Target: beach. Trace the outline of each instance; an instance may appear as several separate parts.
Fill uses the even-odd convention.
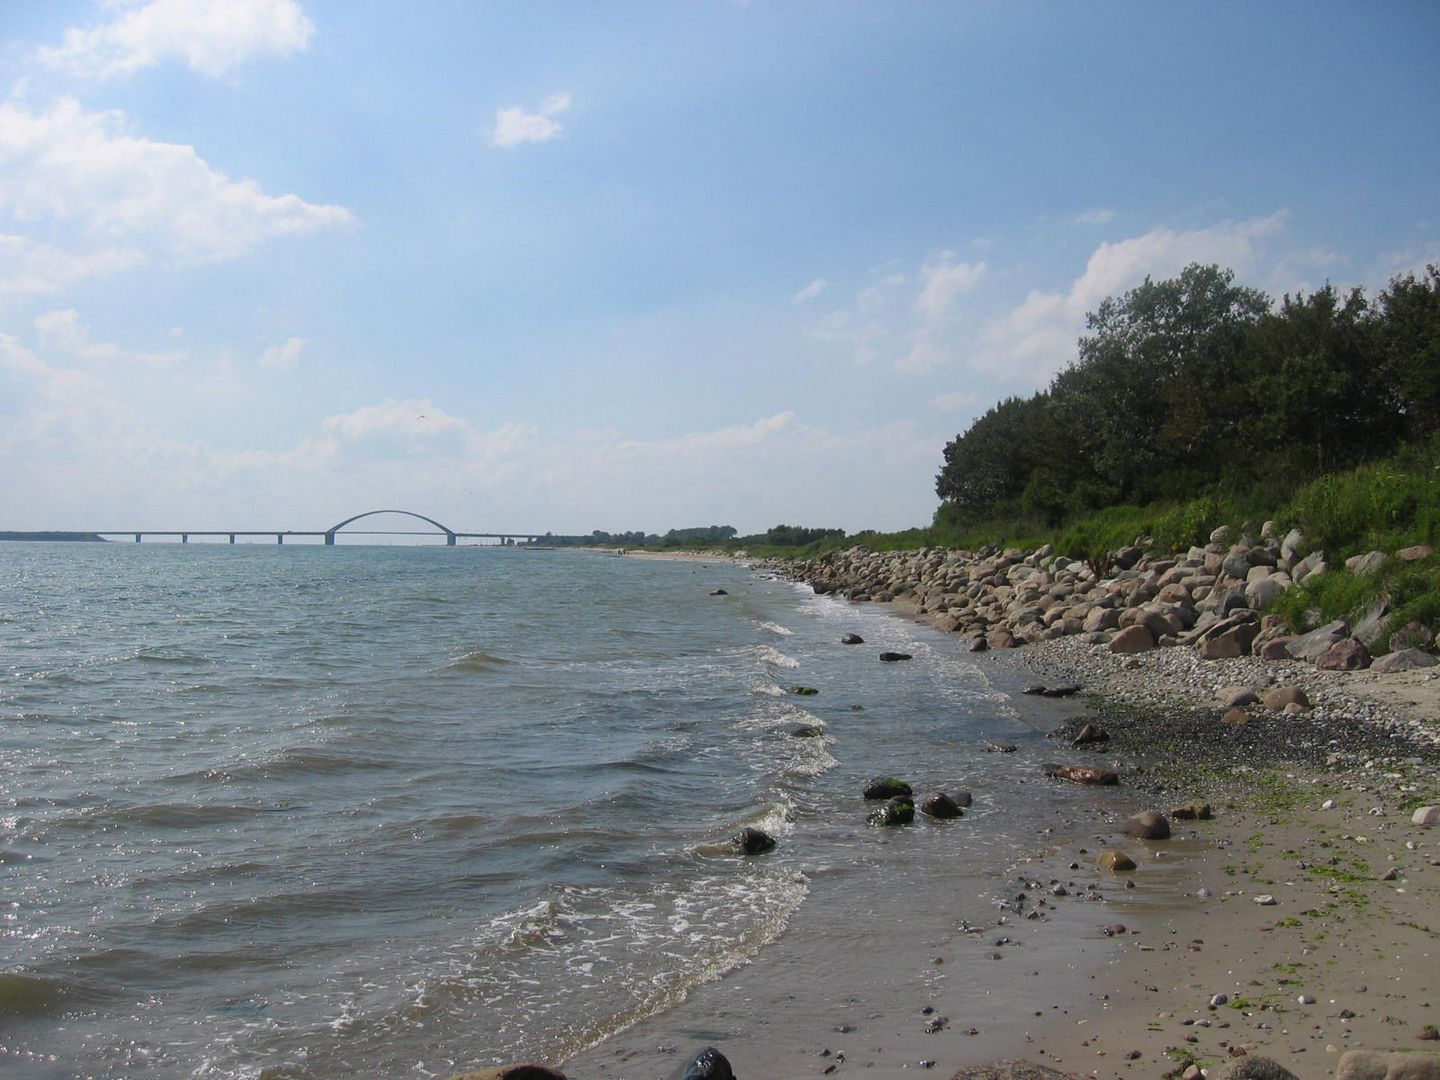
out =
[[[873,913],[882,930],[856,954],[845,943],[826,942],[823,909],[803,908],[783,938],[749,966],[567,1064],[570,1076],[667,1076],[704,1042],[722,1049],[740,1077],[953,1074],[987,1061],[1025,1059],[1076,1076],[1180,1076],[1191,1064],[1218,1078],[1247,1058],[1269,1058],[1302,1078],[1330,1076],[1346,1050],[1431,1050],[1437,946],[1440,937],[1440,829],[1410,823],[1412,809],[1440,794],[1440,681],[1427,673],[1320,672],[1311,665],[1246,657],[1208,661],[1175,647],[1127,657],[1076,637],[992,652],[980,659],[993,684],[1029,707],[1031,723],[1054,724],[1053,758],[1116,769],[1119,786],[1075,789],[1073,811],[1036,830],[1032,851],[1010,864],[979,911],[958,895],[940,926],[897,896]],[[1300,714],[1252,708],[1246,725],[1225,724],[1223,698],[1244,687],[1302,686],[1314,705]],[[1155,808],[1171,819],[1171,839],[1138,841],[1122,832],[1129,815]],[[1102,725],[1111,737],[1100,749],[1072,748],[1068,741],[1086,721]],[[1106,849],[1122,849],[1137,863],[1133,873],[1100,870],[1095,859]],[[1024,695],[1025,690],[1066,683],[1080,692],[1058,700]],[[1191,802],[1210,805],[1208,820],[1181,820],[1170,811]],[[876,604],[902,619],[918,618],[913,603]]]

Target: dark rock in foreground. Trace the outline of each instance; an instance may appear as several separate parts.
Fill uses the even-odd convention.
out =
[[[897,797],[891,799],[886,805],[878,808],[870,813],[867,818],[867,823],[873,826],[884,827],[900,826],[910,824],[914,821],[915,808],[913,800],[907,797]]]
[[[771,835],[760,829],[746,826],[739,834],[732,838],[732,842],[740,854],[747,855],[755,855],[764,853],[774,849],[777,845],[776,841]]]
[[[1271,1059],[1258,1056],[1248,1056],[1233,1067],[1226,1075],[1225,1080],[1299,1080],[1295,1075]]]
[[[864,798],[871,800],[876,799],[888,799],[898,797],[904,797],[908,798],[913,796],[913,790],[910,785],[893,777],[878,777],[870,779],[864,790]]]
[[[864,644],[864,639],[860,635],[853,633],[847,633],[840,639],[842,644],[851,645]]]
[[[528,1063],[494,1067],[454,1075],[449,1080],[566,1080],[564,1074],[542,1065]]]
[[[928,816],[938,819],[948,819],[960,817],[963,812],[959,804],[949,796],[942,792],[936,792],[927,796],[920,805],[921,812]]]
[[[735,1080],[731,1065],[721,1052],[713,1047],[708,1047],[701,1051],[690,1061],[682,1075],[681,1080]]]
[[[911,654],[887,651],[880,654],[879,658],[881,662],[892,662],[907,661],[913,659]]]

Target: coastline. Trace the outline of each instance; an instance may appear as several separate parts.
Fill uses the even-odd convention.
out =
[[[1380,677],[1244,658],[1206,662],[1179,648],[1123,657],[1078,638],[1060,638],[974,658],[1013,694],[1034,678],[1075,680],[1081,699],[1028,702],[1071,734],[1086,719],[1102,722],[1113,737],[1098,753],[1055,745],[1055,758],[1118,767],[1126,782],[1098,800],[1076,790],[1080,811],[1002,875],[1026,898],[987,922],[960,920],[901,956],[876,950],[870,959],[887,992],[865,999],[863,1016],[848,1008],[845,987],[824,987],[830,972],[822,958],[791,954],[792,930],[753,963],[567,1063],[576,1076],[664,1076],[682,1058],[711,1041],[723,1049],[740,1077],[831,1075],[905,1076],[930,1067],[943,1077],[993,1059],[1023,1057],[1076,1076],[1179,1076],[1192,1061],[1216,1078],[1244,1057],[1269,1057],[1301,1077],[1329,1076],[1344,1050],[1434,1050],[1421,1033],[1438,1019],[1426,975],[1440,953],[1440,850],[1435,829],[1409,824],[1409,807],[1440,795],[1440,682],[1422,672]],[[1221,725],[1217,689],[1248,683],[1302,683],[1316,703],[1304,716],[1259,713],[1244,728]],[[1126,816],[1144,806],[1163,810],[1192,800],[1212,803],[1214,820],[1176,823],[1170,841],[1136,841],[1120,832]],[[962,988],[985,977],[982,961],[1012,957],[1027,968],[1004,1007],[987,1015]],[[1095,853],[1111,846],[1125,849],[1139,865],[1132,875],[1097,870]],[[774,1017],[742,1030],[728,1020],[767,998]],[[882,605],[893,616],[926,623],[919,605],[902,598]],[[808,998],[787,980],[821,987]],[[925,1018],[939,1016],[946,1026],[933,1032]]]

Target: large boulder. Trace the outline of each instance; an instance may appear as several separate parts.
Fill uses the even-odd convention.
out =
[[[949,796],[942,792],[935,792],[925,797],[920,806],[921,812],[927,816],[938,819],[950,819],[962,816],[962,808]]]
[[[1314,662],[1336,643],[1346,638],[1349,633],[1349,626],[1345,619],[1339,619],[1300,636],[1288,644],[1287,650],[1292,658]]]
[[[1418,649],[1403,649],[1380,657],[1371,663],[1369,670],[1381,674],[1387,674],[1412,670],[1440,665],[1440,660],[1433,655]]]
[[[889,799],[897,797],[913,797],[913,791],[910,785],[894,777],[883,776],[873,778],[867,782],[864,791],[864,798],[868,800]]]
[[[1357,622],[1351,635],[1362,642],[1367,648],[1374,649],[1383,636],[1390,611],[1389,605],[1383,597],[1375,600],[1370,604]]]
[[[737,852],[743,855],[757,855],[773,850],[776,846],[776,840],[769,834],[761,829],[746,826],[731,841]]]
[[[1079,1080],[1073,1074],[1061,1072],[1052,1068],[1021,1060],[998,1060],[989,1063],[964,1067],[954,1074],[950,1080]]]
[[[1170,838],[1171,832],[1168,820],[1159,811],[1147,810],[1132,816],[1124,823],[1122,830],[1125,834],[1140,839],[1161,840]]]
[[[566,1080],[563,1073],[538,1064],[526,1063],[487,1068],[453,1075],[449,1080]]]
[[[1271,691],[1264,696],[1263,701],[1265,708],[1276,711],[1284,711],[1288,705],[1296,704],[1303,708],[1309,708],[1310,704],[1308,697],[1303,689],[1298,686],[1284,686]]]
[[[1225,1076],[1224,1080],[1299,1080],[1295,1075],[1271,1059],[1260,1056],[1247,1055],[1236,1063]]]
[[[1109,849],[1102,852],[1097,859],[1097,867],[1114,872],[1128,872],[1136,869],[1136,863],[1125,853],[1117,849]]]
[[[1247,604],[1251,609],[1260,610],[1268,607],[1290,587],[1290,578],[1284,574],[1271,574],[1247,584],[1245,591]]]
[[[1419,561],[1429,557],[1434,552],[1430,544],[1419,544],[1396,551],[1396,557],[1402,561],[1407,562]]]
[[[1417,649],[1428,650],[1435,644],[1435,635],[1429,628],[1418,622],[1413,621],[1391,634],[1390,645],[1391,650]]]
[[[722,1053],[713,1047],[707,1047],[690,1060],[680,1080],[735,1080],[731,1065]]]
[[[1361,641],[1352,637],[1343,639],[1335,644],[1316,660],[1316,667],[1325,670],[1349,671],[1360,670],[1369,667],[1371,660],[1370,652]]]
[[[1356,576],[1367,576],[1374,573],[1383,565],[1387,558],[1384,552],[1376,550],[1354,556],[1345,560],[1345,567]]]
[[[1150,630],[1142,625],[1132,625],[1118,632],[1109,642],[1109,651],[1116,654],[1132,654],[1152,650],[1155,646],[1155,639]]]
[[[914,820],[915,808],[913,799],[906,797],[891,798],[885,805],[872,811],[867,817],[868,824],[878,827],[893,827],[911,824]]]

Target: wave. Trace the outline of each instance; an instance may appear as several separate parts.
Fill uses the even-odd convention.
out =
[[[0,1016],[25,1016],[38,1015],[79,1004],[93,999],[96,995],[76,984],[60,979],[29,974],[21,971],[0,972]]]
[[[170,782],[187,782],[202,781],[220,783],[266,779],[284,776],[315,774],[328,775],[355,771],[388,770],[400,767],[396,762],[379,758],[353,756],[313,747],[297,747],[286,749],[268,758],[209,767],[167,777]]]
[[[511,660],[479,650],[472,650],[452,660],[443,670],[448,671],[474,671],[479,672],[495,670],[496,668],[511,664]]]
[[[793,631],[779,624],[770,621],[760,622],[760,628],[781,636],[789,636],[793,635]]]
[[[759,657],[762,662],[770,665],[790,669],[797,668],[801,665],[799,661],[770,646],[761,646],[758,653]]]

